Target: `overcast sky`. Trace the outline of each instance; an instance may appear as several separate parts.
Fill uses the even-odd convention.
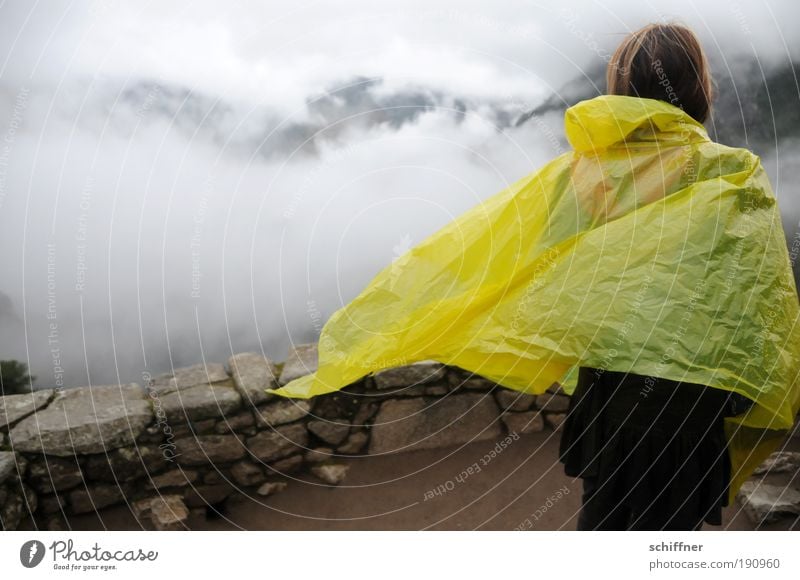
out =
[[[143,2],[20,2],[0,2],[0,356],[29,361],[40,386],[95,384],[133,380],[204,360],[223,362],[232,351],[257,350],[282,361],[290,344],[315,340],[322,324],[392,259],[469,208],[561,152],[563,132],[558,115],[513,129],[507,121],[605,62],[627,32],[651,21],[676,19],[695,28],[711,57],[730,66],[755,57],[767,68],[799,58],[796,2],[527,2],[523,1]]]

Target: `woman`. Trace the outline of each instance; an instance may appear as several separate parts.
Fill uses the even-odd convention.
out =
[[[579,530],[663,529],[678,530],[700,529],[704,521],[714,525],[721,525],[721,507],[728,505],[730,466],[723,425],[723,417],[738,415],[746,410],[750,401],[738,394],[694,384],[581,366],[561,438],[560,457],[567,475],[583,478],[583,503],[577,526]],[[700,123],[707,122],[713,97],[712,82],[706,58],[698,41],[690,30],[680,25],[651,24],[631,34],[620,45],[607,66],[607,93],[662,100],[679,107]]]
[[[720,524],[720,509],[789,432],[800,407],[800,308],[777,203],[759,158],[747,150],[713,143],[704,127],[713,97],[707,63],[693,33],[679,25],[651,25],[627,37],[608,66],[608,94],[579,102],[565,111],[564,128],[572,149],[469,210],[388,265],[352,301],[332,315],[320,332],[318,370],[270,392],[289,397],[307,398],[335,391],[375,371],[430,358],[454,365],[521,392],[539,394],[558,381],[572,397],[560,453],[569,475],[585,478],[585,504],[579,519],[580,529],[696,529],[705,521]]]

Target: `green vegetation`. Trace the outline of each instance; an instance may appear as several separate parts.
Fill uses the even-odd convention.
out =
[[[28,368],[27,364],[14,360],[4,360],[0,362],[0,395],[6,395],[21,394],[31,392],[31,383],[35,381],[35,377],[28,374]]]

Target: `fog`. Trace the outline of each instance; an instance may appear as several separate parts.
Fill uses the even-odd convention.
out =
[[[744,84],[741,62],[756,62],[763,71],[780,70],[800,58],[794,3],[652,2],[633,7],[624,2],[537,3],[538,2],[286,2],[174,3],[4,2],[0,10],[0,358],[27,361],[39,387],[126,382],[202,361],[223,362],[231,353],[252,350],[283,361],[291,344],[315,341],[326,318],[349,301],[391,260],[479,202],[548,161],[564,148],[561,112],[554,110],[535,123],[516,123],[523,114],[549,99],[570,100],[572,90],[597,94],[604,89],[593,80],[625,33],[651,21],[677,19],[695,28],[719,71]],[[788,239],[798,236],[798,139],[777,139],[727,144],[758,147],[779,198]]]

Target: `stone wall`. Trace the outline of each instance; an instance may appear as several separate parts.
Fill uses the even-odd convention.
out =
[[[346,477],[347,466],[336,458],[355,454],[378,454],[452,445],[559,427],[570,400],[554,386],[545,395],[533,396],[509,390],[455,367],[426,361],[369,375],[337,392],[307,400],[291,400],[264,393],[265,389],[284,384],[316,369],[316,343],[293,347],[285,363],[278,365],[253,352],[232,356],[225,365],[217,363],[200,364],[150,379],[145,385],[132,384],[83,387],[0,397],[0,519],[5,530],[25,526],[51,530],[68,529],[68,518],[126,502],[144,529],[185,529],[191,510],[205,514],[244,494],[271,495],[286,486],[286,476],[305,469],[326,484],[336,485]]]

